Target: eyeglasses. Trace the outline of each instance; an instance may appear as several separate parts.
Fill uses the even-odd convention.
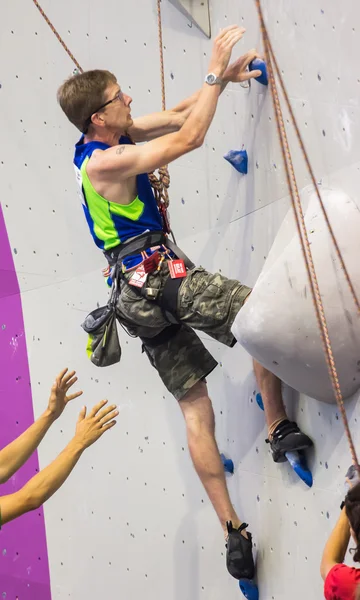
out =
[[[124,96],[123,91],[119,90],[114,98],[106,102],[99,107],[95,110],[93,112],[89,118],[85,121],[84,126],[83,133],[86,134],[91,123],[91,121],[92,115],[98,112],[115,101],[118,100],[124,103]]]

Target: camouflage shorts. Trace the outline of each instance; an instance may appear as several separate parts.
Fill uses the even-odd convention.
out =
[[[217,365],[217,363],[192,328],[200,330],[225,345],[232,347],[236,341],[231,332],[233,321],[251,290],[237,281],[228,279],[219,273],[211,274],[199,266],[188,272],[179,289],[176,315],[181,325],[171,325],[164,315],[163,311],[156,302],[145,299],[133,286],[123,283],[122,289],[117,308],[120,317],[131,334],[139,336],[143,343],[143,349],[147,354],[151,363],[157,370],[167,389],[179,400],[199,381],[204,379]],[[169,273],[167,263],[164,262],[161,271],[149,275],[145,286],[162,290]]]

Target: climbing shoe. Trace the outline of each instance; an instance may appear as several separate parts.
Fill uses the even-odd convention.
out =
[[[287,460],[285,454],[287,452],[293,452],[307,449],[313,445],[312,441],[306,434],[302,433],[296,423],[286,419],[280,423],[274,432],[271,440],[267,439],[266,442],[270,444],[270,446],[274,462],[284,462]]]
[[[246,579],[253,579],[255,572],[255,568],[252,550],[252,537],[248,531],[247,533],[248,540],[240,533],[249,526],[244,523],[237,529],[233,528],[232,522],[227,522],[228,537],[226,546],[227,550],[226,560],[228,572],[237,580]]]

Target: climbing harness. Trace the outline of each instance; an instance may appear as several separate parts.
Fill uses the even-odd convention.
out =
[[[170,224],[168,213],[169,201],[169,195],[168,191],[170,184],[170,178],[167,165],[158,169],[159,177],[153,172],[149,173],[149,179],[154,192],[155,197],[162,220],[163,229],[166,234],[171,234],[174,240],[175,240]],[[166,99],[163,52],[162,31],[161,4],[161,0],[157,0],[158,30],[160,58],[161,85],[162,93],[162,109],[166,110]],[[84,71],[46,14],[37,0],[32,0],[46,22],[75,65],[78,73],[83,73]]]
[[[318,323],[329,373],[337,404],[341,414],[354,466],[360,474],[360,468],[345,409],[326,319],[308,236],[290,149],[286,132],[275,76],[274,67],[293,123],[303,156],[318,198],[334,246],[357,309],[360,315],[360,305],[337,242],[318,188],[312,168],[290,103],[281,72],[279,68],[265,22],[260,0],[255,0],[259,17],[268,70],[276,121],[288,186],[301,245],[309,280]]]
[[[185,253],[161,231],[147,232],[104,253],[112,270],[112,281],[123,280],[128,284],[123,267],[123,262],[128,256],[140,254],[148,248],[161,247],[170,252],[178,258],[175,261],[171,259],[169,263],[170,267],[178,261],[182,262],[187,270],[192,270],[195,266]],[[170,323],[177,324],[178,320],[176,315],[177,309],[177,297],[182,278],[169,276],[166,281],[162,290],[143,285],[135,286],[133,288],[138,294],[149,300],[156,302],[161,308],[166,319]],[[146,261],[143,262],[141,266],[145,275],[160,270],[163,260],[159,253],[155,253],[146,259],[149,264],[148,268],[145,267]]]

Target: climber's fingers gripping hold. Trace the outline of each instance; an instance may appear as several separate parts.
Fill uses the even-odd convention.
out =
[[[256,58],[262,58],[256,49],[252,49],[231,64],[229,66],[225,73],[224,77],[228,81],[240,83],[241,82],[246,81],[252,78],[256,78],[261,76],[262,72],[258,70],[249,71],[248,68],[251,62]]]

